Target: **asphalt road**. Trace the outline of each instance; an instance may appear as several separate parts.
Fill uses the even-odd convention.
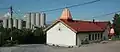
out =
[[[111,41],[105,44],[97,43],[99,44],[92,44],[84,45],[78,48],[76,47],[77,48],[72,48],[60,47],[56,47],[50,46],[39,44],[34,44],[22,45],[11,47],[0,47],[0,52],[120,52],[120,41]]]

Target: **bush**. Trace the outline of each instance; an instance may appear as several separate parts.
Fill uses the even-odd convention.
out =
[[[13,41],[9,40],[6,40],[5,44],[2,46],[13,46]]]
[[[80,44],[89,44],[89,41],[87,40],[82,40],[82,43]]]

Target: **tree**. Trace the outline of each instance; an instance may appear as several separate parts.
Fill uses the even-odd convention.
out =
[[[113,26],[114,29],[117,37],[118,36],[120,35],[120,14],[116,14],[114,15]]]
[[[45,33],[43,30],[45,28],[41,27],[41,28],[36,27],[36,31],[35,29],[33,33],[34,33],[34,39],[36,43],[45,43],[46,42],[46,38]]]

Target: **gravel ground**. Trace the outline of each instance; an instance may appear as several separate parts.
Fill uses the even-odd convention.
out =
[[[97,43],[85,45],[80,46],[82,47],[77,48],[73,48],[59,47],[48,46],[40,44],[34,44],[20,45],[12,47],[0,47],[0,52],[120,52],[120,41],[107,41],[109,42],[105,44],[99,43],[95,44]]]

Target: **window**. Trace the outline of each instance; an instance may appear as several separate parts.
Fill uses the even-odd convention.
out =
[[[97,40],[97,34],[95,34],[95,40]]]
[[[94,34],[92,34],[92,40],[94,40]]]
[[[100,34],[98,34],[98,41],[100,38]]]
[[[89,34],[89,40],[91,40],[91,34]]]
[[[103,38],[102,33],[101,34],[100,38],[102,39]]]
[[[60,30],[62,29],[58,28],[59,31],[62,31]]]

